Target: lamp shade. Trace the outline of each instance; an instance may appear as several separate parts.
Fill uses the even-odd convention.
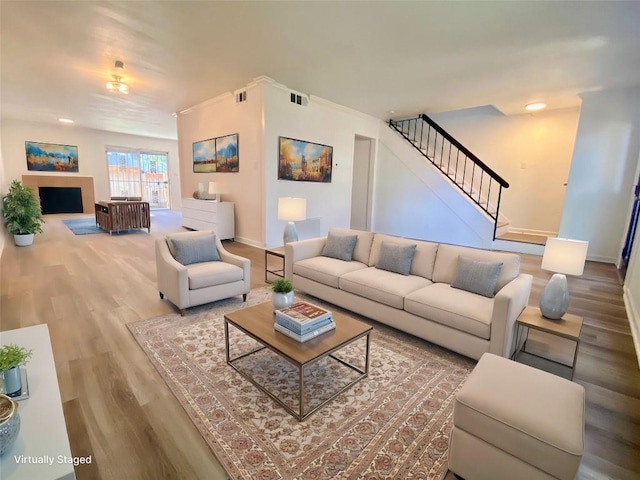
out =
[[[545,247],[541,268],[549,271],[571,275],[582,275],[586,258],[588,246],[588,242],[584,241],[559,238],[548,238]]]
[[[302,198],[284,197],[278,199],[278,219],[286,221],[300,221],[306,219],[306,199]]]
[[[218,188],[216,182],[209,182],[208,187],[208,193],[210,194],[214,194],[218,193]]]

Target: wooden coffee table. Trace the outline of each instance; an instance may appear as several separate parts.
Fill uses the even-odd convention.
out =
[[[309,341],[301,343],[274,330],[274,317],[273,306],[270,302],[259,305],[228,313],[224,317],[226,359],[227,363],[301,422],[302,421],[359,381],[368,376],[371,326],[352,318],[333,311],[333,318],[336,324],[336,328]],[[236,365],[238,360],[261,351],[266,348],[285,359],[297,368],[299,373],[299,383],[298,387],[299,407],[298,412],[260,384],[247,372]],[[304,369],[326,357],[330,357],[360,374],[358,377],[308,411],[304,410],[303,396],[304,384]],[[264,346],[232,358],[230,356],[229,323]],[[364,369],[355,366],[332,354],[363,337],[366,337],[366,348]]]

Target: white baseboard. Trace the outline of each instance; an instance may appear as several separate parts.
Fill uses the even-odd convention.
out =
[[[496,239],[492,244],[492,249],[516,253],[520,253],[536,255],[542,256],[544,252],[544,246],[542,245],[533,244],[521,242],[512,241]]]
[[[623,288],[623,297],[626,310],[629,321],[634,344],[639,368],[640,366],[640,306],[634,305],[633,299],[626,284]]]
[[[251,246],[263,249],[264,248],[264,244],[260,242],[257,242],[253,240],[247,238],[241,237],[236,237],[238,236],[234,237],[234,241]]]

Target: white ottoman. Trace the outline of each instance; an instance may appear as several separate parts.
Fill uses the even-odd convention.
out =
[[[486,352],[480,360],[455,398],[452,435],[449,446],[449,469],[464,480],[550,479],[573,480],[576,475],[584,449],[585,392],[583,387],[570,381],[551,374]]]

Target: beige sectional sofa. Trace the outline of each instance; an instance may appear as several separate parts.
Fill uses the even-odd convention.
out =
[[[328,235],[335,237],[358,237],[350,261],[322,255],[328,236],[289,243],[285,246],[285,277],[292,280],[296,289],[439,345],[474,359],[479,359],[485,351],[508,358],[515,349],[515,321],[528,302],[533,276],[520,273],[520,257],[514,254],[408,239],[369,232],[344,229],[332,229]],[[495,296],[485,296],[460,288],[454,288],[451,284],[466,284],[461,277],[460,257],[484,267],[489,264],[502,263],[498,275],[494,268]],[[387,259],[380,256],[398,247],[413,249],[412,244],[415,248],[407,275],[379,268]]]

